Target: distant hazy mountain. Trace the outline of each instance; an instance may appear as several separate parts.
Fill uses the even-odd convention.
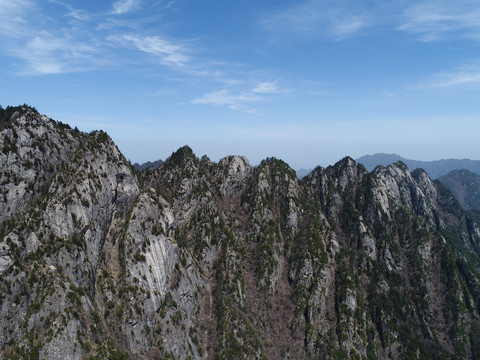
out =
[[[410,171],[420,168],[424,169],[433,180],[447,174],[452,170],[467,169],[477,174],[480,174],[480,160],[460,159],[445,159],[433,161],[422,161],[406,159],[396,154],[377,153],[373,155],[366,155],[356,159],[357,162],[363,164],[368,171],[372,171],[377,165],[381,165],[386,166],[400,160],[406,164]]]
[[[158,161],[151,162],[149,161],[141,164],[137,163],[133,164],[133,167],[137,170],[143,171],[144,170],[151,168],[155,169],[159,167],[163,162],[162,160],[156,160]]]
[[[477,174],[465,169],[460,170],[454,170],[438,179],[453,193],[464,209],[469,210],[473,209],[480,210],[480,175]]]
[[[310,173],[313,169],[302,169],[304,168],[296,170],[297,177],[300,179],[301,179]]]
[[[358,163],[362,163],[368,171],[372,171],[375,167],[379,165],[386,166],[400,160],[404,162],[407,160],[402,157],[396,154],[377,153],[373,155],[365,155],[355,160]]]

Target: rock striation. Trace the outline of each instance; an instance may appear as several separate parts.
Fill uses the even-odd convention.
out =
[[[445,185],[431,180],[423,170],[409,171],[401,161],[369,172],[348,156],[329,168],[318,167],[301,180],[284,161],[270,157],[254,168],[243,156],[229,156],[216,163],[205,157],[198,159],[188,145],[179,149],[157,167],[140,172],[132,167],[104,131],[84,133],[42,115],[26,105],[2,114],[0,140],[0,359],[345,359],[474,359],[480,357],[480,230],[478,213],[465,211]]]

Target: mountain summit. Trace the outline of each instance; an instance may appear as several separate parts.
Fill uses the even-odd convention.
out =
[[[102,131],[84,133],[38,114],[33,108],[19,107],[11,111],[0,132],[0,357],[7,359],[319,359],[474,359],[480,357],[480,227],[476,219],[465,212],[448,189],[421,170],[409,171],[403,162],[377,167],[371,172],[348,156],[329,168],[318,167],[300,181],[286,162],[270,157],[254,168],[243,156],[229,156],[216,163],[205,157],[199,159],[188,146],[177,150],[157,168],[140,173],[130,165],[107,134]]]

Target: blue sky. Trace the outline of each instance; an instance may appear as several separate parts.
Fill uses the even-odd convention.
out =
[[[294,1],[174,0],[170,1],[130,0],[69,2],[57,0],[0,0],[0,102],[2,106],[28,103],[46,115],[86,131],[104,128],[132,162],[164,159],[180,146],[189,144],[198,156],[205,154],[215,161],[229,154],[246,155],[254,165],[269,155],[281,158],[297,169],[331,164],[347,155],[357,157],[378,152],[397,153],[407,158],[422,160],[449,158],[480,159],[480,1],[416,1],[308,0]]]

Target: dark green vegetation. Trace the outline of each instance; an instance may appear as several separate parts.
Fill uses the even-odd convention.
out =
[[[318,167],[300,182],[286,162],[270,157],[254,168],[242,157],[228,156],[216,164],[205,157],[198,159],[188,146],[182,147],[158,167],[139,172],[131,167],[105,132],[84,133],[39,115],[32,107],[3,108],[0,141],[0,358],[11,359],[468,359],[480,357],[480,232],[478,212],[466,212],[448,189],[439,182],[432,182],[422,169],[410,173],[403,163],[377,168],[371,173],[348,157],[326,169]]]
[[[21,106],[8,106],[4,109],[0,104],[0,129],[4,130],[3,129],[14,122],[16,118],[17,118],[24,112],[28,110],[30,110],[32,114],[34,114],[38,115],[38,113],[36,109],[26,104],[25,104]]]

